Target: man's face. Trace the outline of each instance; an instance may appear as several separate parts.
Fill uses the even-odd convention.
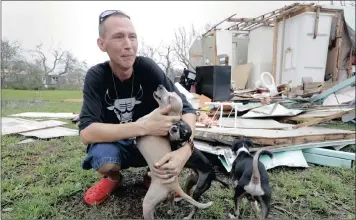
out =
[[[97,42],[99,47],[102,51],[107,53],[112,61],[117,65],[124,69],[128,69],[132,67],[136,57],[137,49],[138,45],[136,32],[132,23],[130,19],[123,17],[113,15],[105,20],[105,30],[103,38],[99,38]]]

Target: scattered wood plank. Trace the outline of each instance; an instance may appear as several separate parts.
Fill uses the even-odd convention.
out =
[[[244,129],[222,128],[196,128],[195,138],[202,140],[206,140],[219,143],[230,144],[237,138],[243,138],[241,137],[249,138],[256,144],[264,146],[280,145],[284,144],[291,145],[306,143],[321,142],[330,140],[355,139],[355,131],[350,131],[337,129],[333,129],[317,127],[306,127],[295,130],[277,130],[255,129]]]
[[[19,134],[17,133],[32,131],[48,128],[51,128],[64,125],[68,123],[60,121],[54,120],[40,121],[40,122],[32,120],[27,120],[19,118],[9,118],[5,117],[1,119],[2,123],[2,135]]]
[[[297,129],[303,127],[305,127],[322,123],[328,121],[338,118],[340,118],[344,115],[348,113],[355,113],[355,109],[350,109],[352,110],[343,111],[327,116],[322,118],[318,118],[310,121],[299,124],[294,126],[293,129]]]
[[[354,144],[356,140],[354,139],[347,139],[343,140],[335,140],[320,142],[306,143],[293,145],[289,145],[285,144],[281,145],[267,146],[263,148],[267,149],[272,152],[291,151],[299,150],[316,148],[325,147],[341,146],[345,146],[349,145]],[[253,152],[254,152],[261,148],[256,147],[255,148],[251,148],[250,151]]]

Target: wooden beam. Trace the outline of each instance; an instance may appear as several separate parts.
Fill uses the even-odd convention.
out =
[[[228,17],[222,21],[215,25],[211,28],[205,33],[201,36],[204,36],[210,32],[210,31],[215,30],[217,26],[221,24],[230,18],[231,18],[236,15],[236,13]]]
[[[227,22],[248,22],[255,21],[255,18],[229,18],[228,17]]]
[[[299,5],[301,4],[299,3],[294,3],[290,5],[284,7],[265,14],[259,16],[255,18],[254,17],[254,21],[259,21],[275,17],[276,16],[280,13],[286,10],[290,9]],[[241,26],[237,28],[239,29],[244,28],[252,24],[240,23],[244,25]]]

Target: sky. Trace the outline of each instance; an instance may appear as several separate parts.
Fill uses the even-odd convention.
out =
[[[173,40],[174,34],[174,30],[182,26],[189,29],[193,23],[196,28],[201,29],[208,23],[215,24],[236,13],[236,17],[255,17],[260,15],[296,2],[297,1],[129,1],[26,1],[2,1],[2,38],[6,37],[10,40],[16,40],[20,42],[25,49],[35,49],[35,45],[42,43],[45,49],[46,54],[50,54],[49,49],[51,45],[56,46],[60,43],[61,48],[72,52],[75,56],[81,60],[85,60],[90,66],[108,60],[108,56],[99,49],[96,43],[98,35],[98,17],[101,12],[110,9],[117,9],[122,10],[130,16],[137,32],[139,39],[144,38],[145,43],[154,47],[159,45],[162,41],[167,44]]]

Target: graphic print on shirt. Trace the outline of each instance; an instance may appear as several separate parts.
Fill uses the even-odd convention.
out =
[[[141,84],[140,84],[139,88],[140,88],[138,92],[132,97],[125,98],[119,99],[112,99],[109,95],[109,89],[107,89],[105,96],[105,101],[110,106],[106,108],[109,110],[114,111],[117,117],[120,122],[120,124],[125,123],[132,122],[133,118],[134,109],[135,105],[137,105],[141,103],[140,99],[142,98],[143,94],[143,90]]]

